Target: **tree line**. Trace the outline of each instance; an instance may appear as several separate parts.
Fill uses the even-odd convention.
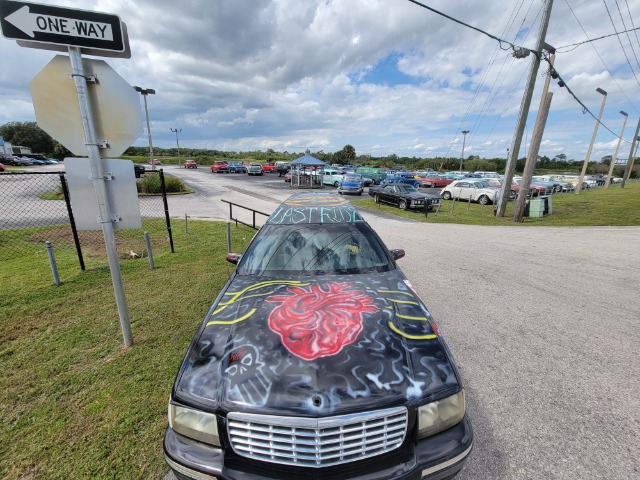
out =
[[[330,164],[351,165],[367,165],[383,167],[395,167],[400,166],[415,170],[425,170],[448,171],[460,169],[460,157],[436,157],[432,158],[402,157],[395,154],[377,157],[366,154],[357,155],[355,148],[351,145],[345,145],[341,150],[334,152],[315,151],[312,155]],[[172,157],[193,158],[202,163],[209,163],[215,160],[272,162],[281,161],[289,162],[301,156],[300,152],[278,152],[272,149],[239,152],[210,149],[184,148],[162,148],[154,147],[154,156],[159,157]],[[39,127],[36,122],[10,122],[0,126],[0,134],[6,142],[31,148],[32,152],[62,158],[74,155]],[[538,156],[536,170],[577,172],[582,168],[583,160],[569,160],[564,153],[551,158],[544,156]],[[469,171],[489,171],[504,172],[506,165],[506,158],[481,158],[471,155],[463,160],[463,169]],[[609,155],[602,158],[600,162],[589,162],[588,173],[606,173],[613,157]],[[122,156],[143,157],[148,155],[148,147],[130,146]],[[515,170],[519,172],[523,172],[526,158],[517,159]],[[613,174],[622,176],[624,167],[616,167]],[[637,176],[634,170],[632,178]]]

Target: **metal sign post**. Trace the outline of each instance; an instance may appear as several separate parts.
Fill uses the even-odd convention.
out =
[[[133,343],[129,317],[124,288],[117,252],[114,230],[105,185],[107,178],[102,170],[102,162],[95,136],[93,114],[87,94],[87,83],[84,72],[80,51],[78,47],[68,47],[71,63],[73,80],[76,88],[84,132],[91,169],[91,173],[100,215],[98,220],[102,227],[107,254],[115,295],[125,347],[130,347]]]
[[[89,97],[87,89],[87,78],[96,79],[94,72],[86,72],[82,62],[82,54],[124,57],[128,59],[129,47],[125,26],[116,15],[8,0],[0,0],[0,28],[4,37],[17,40],[19,45],[35,48],[68,50],[71,64],[71,77],[75,86],[82,126],[81,131],[67,127],[53,137],[65,136],[70,130],[73,137],[83,135],[89,156],[90,170],[99,213],[97,222],[101,225],[117,304],[125,347],[130,347],[133,343],[131,327],[118,256],[113,223],[119,220],[110,211],[106,183],[115,177],[104,171],[104,162],[100,155],[99,142],[104,148],[108,148],[106,139],[96,139],[96,126],[104,123],[97,110],[94,116],[93,108],[97,108]],[[50,111],[43,109],[43,121],[50,114],[55,114],[58,120],[60,115],[75,99],[72,92],[71,97]],[[134,135],[140,125],[127,129]],[[115,97],[126,102],[122,94],[113,93]],[[117,82],[107,82],[112,90]],[[82,151],[82,144],[77,148]]]

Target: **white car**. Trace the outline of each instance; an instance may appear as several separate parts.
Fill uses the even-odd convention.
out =
[[[338,187],[342,181],[343,175],[340,171],[337,170],[325,169],[323,175],[323,184],[328,185],[332,185]]]
[[[465,178],[453,182],[442,189],[440,193],[443,198],[447,200],[454,198],[462,200],[470,200],[484,205],[497,202],[500,190],[492,187],[485,181],[481,179],[469,178]]]
[[[263,170],[261,164],[256,163],[252,163],[246,167],[247,174],[250,176],[255,175],[263,175]]]

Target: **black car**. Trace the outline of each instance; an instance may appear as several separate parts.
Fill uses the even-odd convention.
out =
[[[164,440],[165,460],[179,479],[391,479],[450,479],[462,468],[472,449],[473,433],[465,409],[465,396],[458,370],[436,323],[395,261],[405,255],[403,250],[388,250],[357,210],[338,194],[311,193],[295,194],[277,208],[249,245],[244,255],[230,253],[226,258],[237,267],[207,313],[187,351],[176,378],[169,401],[169,423]]]
[[[277,165],[276,170],[278,174],[279,177],[281,177],[287,173],[290,169],[291,167],[289,163],[285,163],[287,164],[283,164]]]
[[[400,209],[407,210],[414,208],[417,209],[426,209],[430,211],[436,206],[440,204],[441,200],[439,195],[424,193],[420,192],[413,186],[400,183],[394,183],[386,185],[369,187],[368,194],[373,197],[376,203],[387,203],[398,206]]]

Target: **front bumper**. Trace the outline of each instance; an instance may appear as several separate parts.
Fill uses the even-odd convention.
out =
[[[465,414],[463,421],[446,431],[400,448],[394,453],[361,461],[323,469],[305,469],[288,467],[248,460],[230,460],[225,457],[225,450],[195,441],[178,434],[169,427],[166,432],[164,442],[165,459],[179,480],[212,480],[216,479],[233,480],[289,479],[312,478],[319,480],[414,480],[422,479],[441,480],[452,478],[461,470],[472,449],[473,434],[470,422]]]

